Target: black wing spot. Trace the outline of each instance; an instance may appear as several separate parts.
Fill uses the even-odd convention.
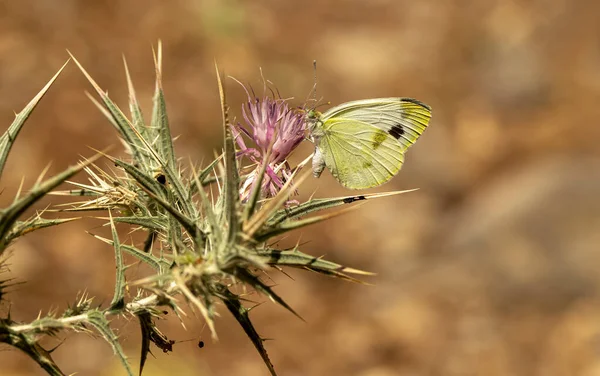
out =
[[[346,203],[346,204],[356,202],[354,201],[366,200],[366,197],[363,195],[359,195],[361,196],[356,196],[350,197],[343,199],[343,202]]]
[[[397,124],[393,126],[392,127],[388,132],[390,135],[397,139],[398,139],[405,133],[404,129],[401,124]]]

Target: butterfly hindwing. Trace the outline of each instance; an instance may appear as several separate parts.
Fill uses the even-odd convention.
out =
[[[364,122],[352,120],[333,118],[324,123],[324,135],[319,142],[319,148],[322,153],[325,164],[336,179],[344,186],[351,189],[363,189],[380,185],[386,182],[400,170],[403,162],[403,146],[398,140],[382,130]]]

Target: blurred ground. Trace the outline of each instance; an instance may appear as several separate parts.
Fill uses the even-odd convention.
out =
[[[561,0],[409,1],[400,0],[268,1],[211,0],[0,1],[0,124],[6,125],[66,60],[68,48],[119,104],[126,105],[126,90],[121,55],[126,55],[139,95],[149,106],[153,87],[152,45],[160,38],[164,44],[164,83],[173,133],[183,135],[177,142],[179,155],[196,161],[209,158],[221,142],[213,61],[242,81],[260,85],[259,66],[284,96],[301,103],[313,85],[312,60],[318,59],[319,95],[335,104],[354,99],[390,96],[413,96],[433,106],[433,123],[409,154],[401,174],[378,191],[419,187],[417,192],[368,203],[351,214],[301,232],[306,252],[379,274],[370,280],[375,286],[354,285],[306,273],[292,273],[295,281],[277,275],[278,291],[307,320],[306,324],[268,302],[253,311],[259,333],[275,340],[266,343],[271,359],[281,375],[349,375],[372,376],[411,375],[600,375],[600,131],[600,31],[598,2]],[[111,250],[84,232],[99,232],[99,222],[88,220],[32,234],[13,245],[12,276],[28,283],[17,286],[10,298],[13,319],[28,321],[51,308],[63,309],[83,288],[106,303],[112,294],[114,262]],[[11,200],[23,175],[27,188],[50,160],[52,174],[83,156],[118,142],[111,128],[82,92],[92,89],[72,63],[36,110],[17,141],[2,179],[2,205]],[[266,369],[249,342],[225,312],[217,325],[221,340],[215,344],[192,317],[185,333],[175,319],[159,327],[172,338],[193,341],[176,344],[174,353],[165,356],[156,348],[147,365],[148,375],[267,375]],[[86,375],[123,375],[105,342],[71,333],[53,355],[65,372]],[[0,358],[1,375],[42,375],[42,371],[24,355],[2,347]],[[119,323],[129,357],[135,365],[139,358],[139,333],[134,322]],[[305,195],[317,188],[320,196],[347,194],[329,175],[305,185]],[[230,101],[235,110],[244,93],[231,83]],[[297,160],[311,153],[308,145],[298,151]],[[202,350],[195,346],[200,335],[207,344]]]

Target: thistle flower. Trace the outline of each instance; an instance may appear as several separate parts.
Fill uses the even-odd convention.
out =
[[[256,164],[256,168],[248,177],[240,189],[241,200],[246,200],[250,194],[260,172],[262,163],[268,158],[265,174],[262,184],[263,194],[267,197],[274,197],[293,173],[286,159],[291,153],[304,139],[306,127],[304,116],[301,112],[289,107],[285,100],[276,98],[266,95],[261,99],[252,95],[244,88],[248,96],[247,102],[242,105],[242,112],[246,127],[239,123],[232,126],[232,132],[240,149],[238,157],[246,156]],[[256,147],[247,147],[242,134],[252,140]]]

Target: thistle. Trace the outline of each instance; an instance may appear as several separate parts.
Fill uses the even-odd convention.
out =
[[[187,307],[200,313],[213,338],[217,339],[217,303],[221,302],[234,317],[254,345],[271,374],[276,374],[261,337],[251,321],[250,310],[245,304],[252,290],[300,317],[266,281],[264,275],[286,268],[309,270],[350,281],[359,282],[353,275],[371,274],[311,255],[298,245],[290,249],[280,249],[274,246],[278,237],[289,231],[320,222],[346,211],[346,209],[320,214],[325,209],[356,206],[359,201],[396,194],[403,192],[330,198],[312,198],[289,207],[289,200],[312,171],[303,167],[306,161],[292,167],[286,159],[303,139],[306,126],[303,115],[291,108],[286,101],[267,96],[259,99],[251,95],[241,109],[245,124],[231,125],[225,87],[217,68],[217,82],[220,95],[224,146],[220,156],[203,167],[182,164],[176,155],[170,130],[162,85],[162,51],[160,43],[155,55],[156,83],[152,115],[149,123],[144,119],[125,62],[125,69],[129,92],[129,116],[114,103],[76,59],[72,58],[94,89],[99,99],[91,99],[120,136],[128,153],[126,159],[104,155],[116,169],[103,169],[90,159],[59,179],[65,180],[81,169],[88,173],[89,183],[71,182],[75,189],[53,193],[85,198],[60,210],[77,212],[99,210],[106,213],[98,218],[111,228],[111,239],[95,235],[96,239],[110,245],[115,256],[116,271],[114,294],[108,305],[92,305],[92,298],[83,295],[61,315],[55,312],[29,323],[18,323],[8,319],[0,322],[0,339],[26,352],[52,375],[63,374],[38,342],[39,335],[56,335],[62,330],[95,332],[109,343],[128,375],[134,374],[110,321],[110,317],[120,315],[136,317],[140,325],[142,336],[139,370],[141,374],[152,343],[165,352],[172,351],[174,342],[157,328],[156,321],[169,310],[179,316]],[[142,279],[126,283],[123,254],[129,254],[150,267],[154,271]],[[117,227],[126,227],[145,232],[147,240],[142,244],[128,244],[119,239]],[[255,146],[247,147],[244,138],[253,142]]]
[[[242,106],[242,112],[247,128],[238,123],[230,128],[240,150],[237,156],[246,156],[256,165],[255,169],[249,174],[242,186],[240,193],[243,202],[247,200],[258,179],[261,164],[266,163],[262,185],[262,192],[266,198],[274,197],[291,177],[292,171],[287,159],[294,149],[301,143],[305,136],[306,124],[303,113],[289,107],[285,100],[276,98],[266,95],[261,99],[251,95],[245,87],[248,98],[247,102]],[[243,135],[252,140],[256,147],[252,148],[247,147]]]

